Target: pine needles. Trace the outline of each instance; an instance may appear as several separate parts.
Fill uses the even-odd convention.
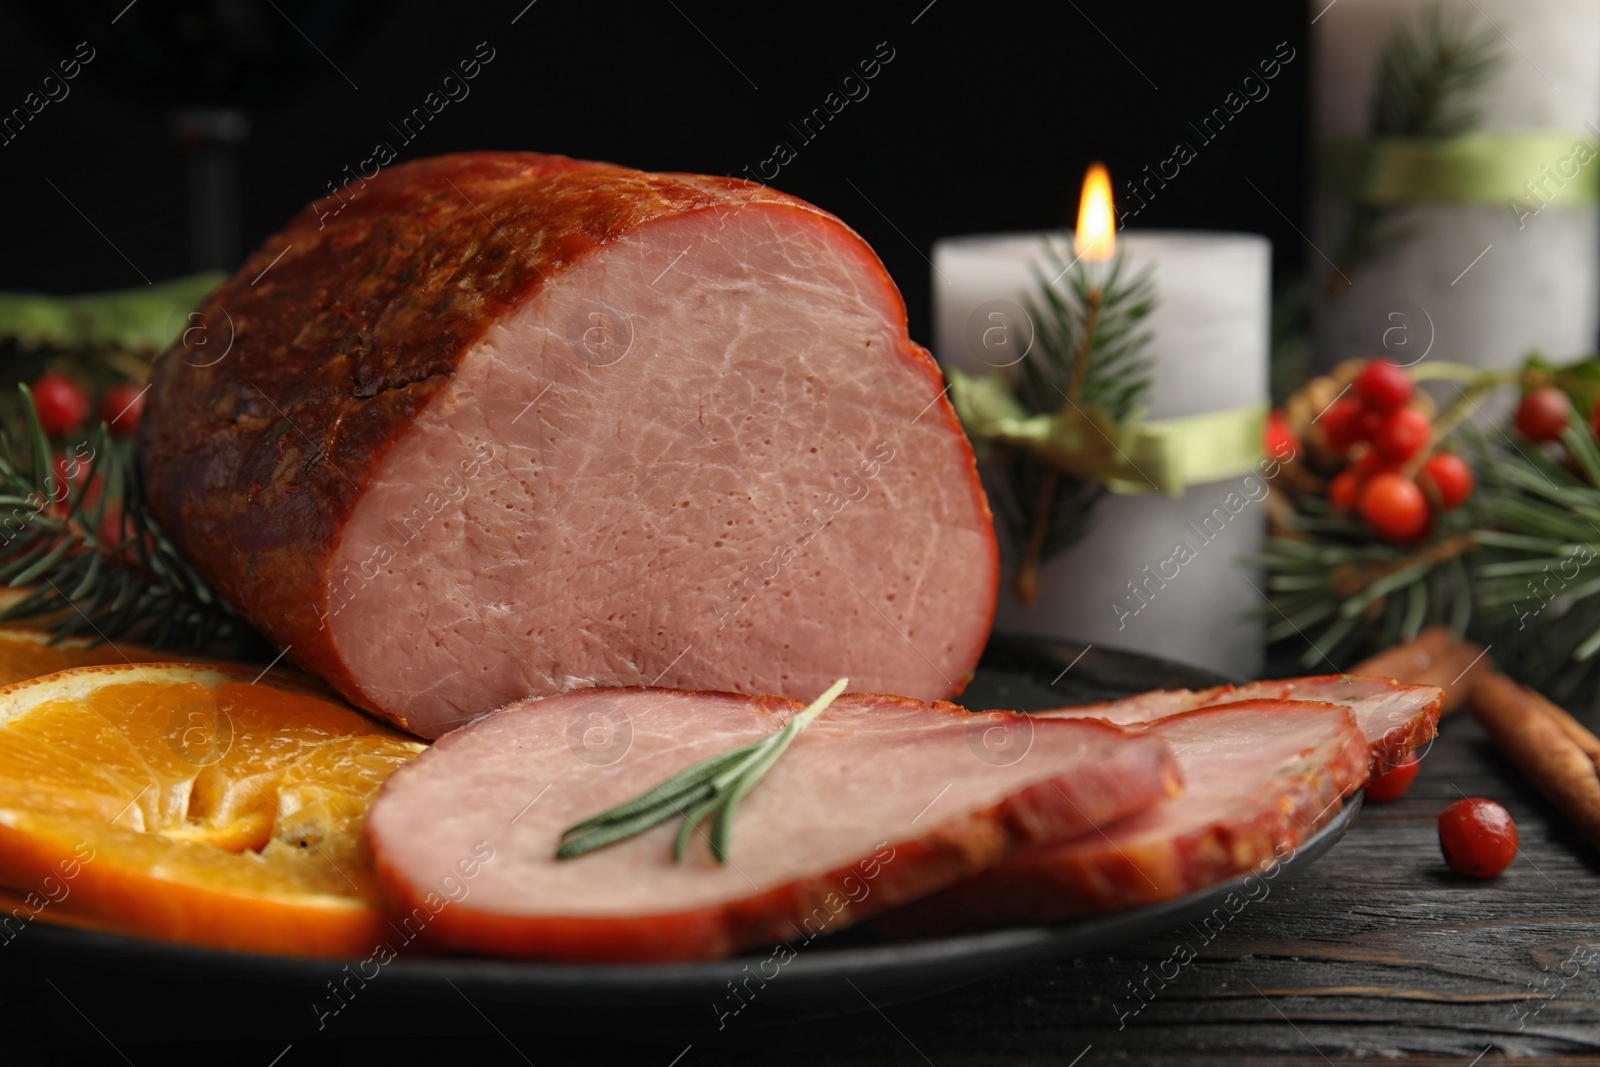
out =
[[[1537,446],[1497,434],[1470,438],[1480,484],[1465,510],[1447,513],[1427,543],[1405,549],[1375,541],[1356,518],[1337,513],[1316,495],[1300,499],[1291,535],[1269,538],[1262,561],[1268,573],[1269,641],[1305,641],[1302,664],[1309,669],[1322,662],[1344,670],[1362,656],[1412,638],[1425,626],[1444,624],[1489,646],[1500,669],[1562,701],[1600,702],[1600,447],[1588,427],[1575,423],[1564,434],[1566,464]]]
[[[22,386],[23,441],[16,441],[0,430],[0,583],[32,590],[0,614],[0,621],[30,619],[51,625],[54,640],[84,633],[98,642],[128,637],[149,645],[199,650],[255,635],[180,555],[147,512],[129,442],[113,436],[102,422],[62,460],[55,459],[26,386]]]
[[[1389,40],[1380,59],[1371,126],[1373,136],[1442,137],[1456,136],[1476,128],[1482,120],[1475,101],[1478,93],[1501,68],[1500,37],[1491,27],[1474,34],[1466,30],[1465,21],[1447,17],[1441,3],[1430,5],[1418,29],[1402,24]]]
[[[1035,326],[1033,347],[1021,364],[1016,386],[1017,399],[1030,414],[1052,414],[1070,405],[1101,410],[1119,425],[1137,413],[1150,386],[1150,364],[1141,355],[1151,336],[1144,323],[1156,304],[1155,288],[1148,270],[1134,272],[1121,255],[1112,259],[1102,272],[1080,263],[1074,266],[1063,246],[1046,241],[1044,263],[1034,265],[1035,291],[1023,297],[1023,306]],[[1038,540],[1037,557],[1041,562],[1071,546],[1087,534],[1094,507],[1107,491],[1101,484],[1066,475],[1038,457],[1019,453],[1007,465],[1005,491],[995,498],[1013,559],[1029,559],[1031,542]],[[1058,286],[1061,281],[1069,282],[1065,292]]]
[[[1505,450],[1485,456],[1479,465],[1484,480],[1478,514],[1487,528],[1477,536],[1481,549],[1475,555],[1474,590],[1484,618],[1480,636],[1495,645],[1497,659],[1520,679],[1544,687],[1555,700],[1570,700],[1587,691],[1591,701],[1600,701],[1600,487],[1600,451],[1588,427],[1573,425],[1562,435],[1572,469],[1536,449]]]
[[[1429,6],[1419,28],[1402,23],[1392,35],[1381,54],[1369,129],[1373,137],[1450,137],[1469,132],[1481,123],[1478,96],[1503,63],[1498,35],[1490,29],[1473,34],[1462,21],[1445,15],[1442,3]],[[1332,258],[1337,268],[1327,281],[1331,292],[1337,292],[1345,278],[1389,256],[1413,237],[1413,230],[1395,223],[1395,207],[1364,202],[1359,196],[1351,206],[1348,227]]]

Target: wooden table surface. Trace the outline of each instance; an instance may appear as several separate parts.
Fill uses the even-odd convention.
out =
[[[279,1067],[396,1057],[398,1062],[501,1064],[621,1063],[684,1067],[700,1064],[902,1064],[1307,1063],[1407,1055],[1429,1063],[1488,1063],[1507,1056],[1540,1056],[1546,1063],[1600,1063],[1600,862],[1495,752],[1476,723],[1463,715],[1447,720],[1410,793],[1392,806],[1368,805],[1336,849],[1242,910],[1214,940],[1192,925],[1106,955],[1014,971],[919,1002],[863,1007],[859,1014],[787,1025],[734,1025],[718,1035],[660,1033],[637,1024],[620,1005],[613,1022],[582,1035],[550,1036],[562,1020],[547,1013],[435,1000],[409,1008],[403,1036],[375,1001],[365,1021],[359,1003],[324,1036],[305,1027],[306,996],[247,986],[221,994],[238,1004],[238,1021],[222,1022],[179,981],[7,965],[0,947],[0,1008],[12,1050],[40,1063],[240,1063]],[[1520,827],[1522,854],[1501,877],[1483,882],[1451,876],[1441,861],[1434,830],[1437,811],[1461,795],[1492,797],[1508,806]],[[1129,989],[1162,967],[1182,943],[1197,956],[1144,1002]]]

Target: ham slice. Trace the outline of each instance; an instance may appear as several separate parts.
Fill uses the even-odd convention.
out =
[[[1334,675],[1257,682],[1239,686],[1224,686],[1201,690],[1156,690],[1109,702],[1049,709],[1032,713],[1041,718],[1095,718],[1121,725],[1147,723],[1198,708],[1264,699],[1327,702],[1348,707],[1370,746],[1370,771],[1374,776],[1385,772],[1403,760],[1406,755],[1435,736],[1443,693],[1438,687],[1406,685],[1387,679]]]
[[[992,524],[971,451],[928,353],[908,339],[905,305],[877,257],[839,218],[783,193],[736,179],[646,172],[546,155],[474,152],[395,166],[306,208],[211,296],[154,371],[138,443],[145,488],[165,532],[227,600],[298,662],[358,705],[428,738],[515,699],[583,686],[652,685],[813,698],[842,673],[864,688],[935,700],[957,694],[979,658],[992,621],[999,571]]]
[[[390,778],[368,815],[367,831],[381,882],[399,910],[439,946],[491,954],[577,960],[683,960],[721,957],[756,945],[799,944],[950,884],[1027,846],[1070,838],[1158,803],[1178,788],[1171,756],[1157,735],[1133,736],[1097,721],[1023,721],[999,712],[977,718],[951,705],[882,696],[846,695],[809,725],[738,808],[727,866],[715,865],[701,835],[678,865],[670,857],[677,819],[600,851],[558,862],[552,856],[564,828],[634,797],[693,764],[771,734],[802,706],[780,698],[640,689],[585,691],[518,703],[448,735]],[[992,745],[993,732],[1015,726],[1030,740],[1012,747]]]
[[[1186,784],[1182,794],[1141,813],[1068,842],[1031,848],[973,877],[879,919],[881,927],[896,935],[939,933],[1015,923],[1057,921],[1175,899],[1227,878],[1259,870],[1284,857],[1366,780],[1369,745],[1347,709],[1340,706],[1272,700],[1248,700],[1159,718],[1137,729],[1166,741],[1177,759]]]

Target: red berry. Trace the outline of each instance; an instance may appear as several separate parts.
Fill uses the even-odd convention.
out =
[[[1352,397],[1346,396],[1337,400],[1330,405],[1317,421],[1321,424],[1328,446],[1336,452],[1344,452],[1359,439],[1360,431],[1359,425],[1364,409],[1359,401]]]
[[[1558,440],[1570,420],[1572,405],[1566,393],[1556,387],[1546,386],[1534,390],[1524,395],[1515,415],[1515,427],[1524,437],[1537,442]]]
[[[1266,455],[1281,462],[1287,462],[1300,454],[1300,444],[1298,438],[1290,427],[1285,416],[1281,410],[1274,410],[1268,415],[1263,434],[1263,445]]]
[[[131,436],[135,431],[142,414],[147,389],[128,383],[113,386],[103,397],[100,409],[100,419],[107,423],[113,434],[124,437]]]
[[[1356,475],[1358,480],[1364,483],[1380,473],[1391,472],[1398,470],[1400,465],[1390,460],[1375,448],[1369,448],[1363,452],[1351,468]]]
[[[89,401],[83,389],[71,379],[56,373],[46,373],[29,386],[41,425],[47,435],[54,438],[69,436],[82,428],[89,414]]]
[[[1327,496],[1331,505],[1339,511],[1348,512],[1355,508],[1360,494],[1361,482],[1354,471],[1347,469],[1334,477],[1329,485]]]
[[[1413,751],[1403,761],[1387,772],[1373,778],[1366,784],[1365,795],[1367,800],[1377,803],[1388,803],[1397,800],[1408,791],[1417,774],[1421,762]]]
[[[1357,423],[1358,440],[1371,442],[1376,437],[1384,422],[1384,415],[1376,410],[1364,409]]]
[[[1384,472],[1373,477],[1363,489],[1360,500],[1361,514],[1369,526],[1381,537],[1391,542],[1403,544],[1418,540],[1427,533],[1431,518],[1424,495],[1416,483],[1395,472]]]
[[[1597,400],[1590,417],[1590,427],[1596,434],[1600,434],[1600,400]]]
[[[1370,409],[1385,413],[1398,409],[1409,401],[1415,390],[1414,383],[1406,371],[1390,361],[1374,359],[1369,361],[1353,381],[1353,390]]]
[[[1430,498],[1437,497],[1437,503],[1442,510],[1452,510],[1466,501],[1474,489],[1474,475],[1469,465],[1456,454],[1441,453],[1428,458],[1419,475],[1419,483]]]
[[[1430,442],[1432,434],[1431,423],[1424,413],[1414,407],[1403,407],[1392,412],[1385,417],[1373,439],[1376,450],[1392,461],[1402,463],[1412,458]]]
[[[1447,864],[1454,873],[1479,877],[1492,877],[1503,871],[1516,856],[1518,840],[1517,829],[1509,813],[1498,803],[1482,798],[1462,798],[1446,807],[1437,820],[1440,846]]]

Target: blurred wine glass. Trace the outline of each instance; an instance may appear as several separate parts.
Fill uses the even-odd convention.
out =
[[[249,136],[251,108],[286,98],[309,84],[329,78],[349,80],[338,64],[348,48],[376,22],[382,6],[371,0],[111,0],[84,4],[27,4],[19,12],[52,42],[69,53],[86,39],[97,53],[86,74],[120,92],[166,109],[168,130],[184,147],[188,161],[190,266],[195,270],[232,270],[240,261],[239,166],[241,147]]]

